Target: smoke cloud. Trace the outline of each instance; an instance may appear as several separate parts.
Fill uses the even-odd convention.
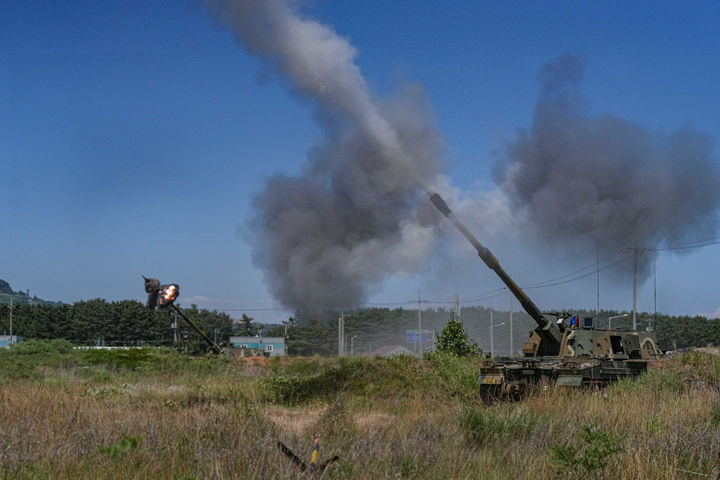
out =
[[[265,272],[265,280],[275,297],[285,306],[308,311],[357,306],[367,297],[368,290],[390,274],[411,274],[420,267],[432,248],[434,237],[433,223],[439,219],[422,192],[422,186],[432,183],[440,171],[441,138],[433,126],[433,117],[420,86],[408,86],[389,101],[373,97],[355,61],[356,50],[329,27],[303,17],[295,5],[283,0],[213,0],[208,3],[232,29],[241,44],[266,61],[266,65],[290,80],[290,90],[312,101],[324,135],[323,141],[310,150],[303,174],[296,177],[277,175],[269,179],[264,190],[253,199],[255,215],[249,226],[254,262]]]
[[[451,193],[449,200],[463,198],[441,174],[443,144],[421,86],[408,85],[390,99],[373,96],[355,61],[356,49],[328,26],[304,17],[291,0],[208,0],[208,5],[215,10],[249,52],[262,58],[270,71],[276,72],[292,92],[312,102],[324,138],[310,150],[301,176],[274,175],[252,201],[254,212],[247,229],[255,264],[263,270],[266,282],[274,297],[288,308],[310,312],[359,306],[382,280],[390,275],[411,275],[421,269],[435,244],[435,223],[441,219],[423,192],[430,187]],[[565,256],[626,247],[648,248],[716,235],[718,227],[719,185],[720,175],[712,137],[690,127],[669,131],[650,130],[618,116],[591,113],[578,90],[585,68],[582,58],[566,55],[545,66],[538,75],[539,91],[532,125],[500,150],[496,171],[498,186],[471,214],[484,225],[512,210],[528,243],[561,247]]]
[[[539,92],[531,128],[518,133],[517,138],[502,150],[496,171],[499,184],[524,217],[526,231],[546,245],[554,245],[586,256],[596,248],[615,249],[626,247],[651,248],[715,235],[718,227],[717,209],[720,202],[720,171],[713,152],[714,144],[711,137],[690,127],[669,131],[652,131],[615,115],[590,113],[578,89],[585,67],[582,58],[566,55],[543,67],[538,77]]]

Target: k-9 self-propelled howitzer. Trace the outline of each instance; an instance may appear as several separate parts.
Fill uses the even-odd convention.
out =
[[[500,265],[498,260],[489,249],[482,245],[454,214],[439,194],[433,193],[429,196],[432,202],[458,229],[472,245],[489,268],[494,271],[537,324],[523,348],[524,357],[484,361],[479,380],[483,396],[488,399],[522,394],[530,386],[540,384],[555,384],[567,386],[589,386],[600,387],[619,378],[638,375],[646,371],[648,360],[657,358],[659,354],[654,334],[646,332],[594,329],[594,318],[586,317],[580,326],[579,317],[564,313],[543,313]]]

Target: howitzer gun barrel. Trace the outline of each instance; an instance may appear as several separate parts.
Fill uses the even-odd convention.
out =
[[[498,260],[490,250],[480,243],[477,239],[453,213],[444,200],[438,193],[433,193],[429,196],[432,202],[448,219],[450,219],[467,240],[471,243],[487,266],[496,273],[520,303],[525,311],[533,318],[540,327],[546,327],[549,321],[534,303],[500,265]]]

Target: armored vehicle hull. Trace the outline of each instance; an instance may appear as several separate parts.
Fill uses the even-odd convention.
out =
[[[643,374],[647,369],[647,362],[643,360],[617,361],[592,358],[578,358],[573,361],[565,361],[561,359],[539,358],[535,359],[513,359],[486,361],[481,368],[479,380],[481,397],[489,402],[501,399],[519,399],[532,388],[554,386],[600,389],[622,378],[630,378]]]

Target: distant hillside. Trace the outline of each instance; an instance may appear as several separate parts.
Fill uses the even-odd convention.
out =
[[[40,304],[61,305],[61,302],[55,302],[41,299],[36,296],[29,296],[29,290],[25,292],[21,291],[13,291],[8,281],[0,279],[0,304],[9,304],[12,298],[12,303],[16,305],[27,304]]]
[[[0,294],[5,294],[10,295],[14,294],[13,290],[11,289],[10,285],[7,281],[0,279]]]

